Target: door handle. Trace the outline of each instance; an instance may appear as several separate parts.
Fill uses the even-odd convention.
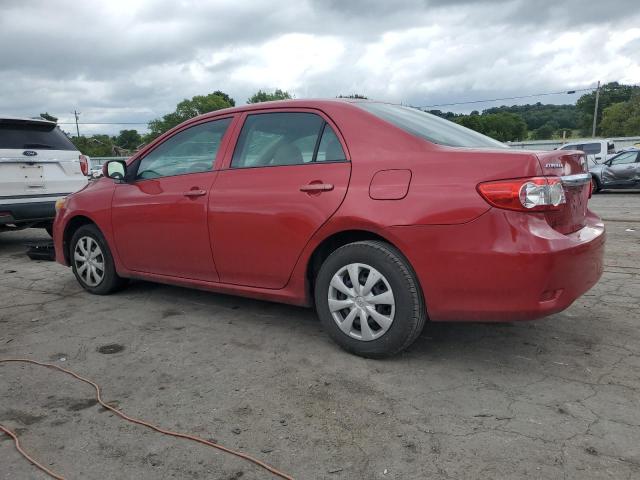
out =
[[[305,192],[318,192],[330,191],[334,189],[334,185],[325,183],[311,183],[300,187],[300,191]]]
[[[197,189],[193,189],[183,193],[185,194],[182,194],[187,197],[197,197],[201,196],[206,195],[206,191],[205,190]]]

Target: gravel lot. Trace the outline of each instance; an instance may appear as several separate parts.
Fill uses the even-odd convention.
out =
[[[431,324],[408,353],[386,361],[365,360],[342,352],[325,335],[311,310],[141,282],[133,283],[127,290],[110,297],[93,297],[79,288],[70,270],[54,263],[30,261],[24,254],[24,242],[47,237],[37,230],[0,234],[0,357],[24,357],[61,364],[102,384],[105,399],[132,416],[138,416],[171,429],[193,433],[254,455],[299,479],[640,478],[640,192],[596,194],[590,205],[607,220],[608,240],[605,272],[601,282],[568,310],[544,320],[517,324]],[[17,431],[26,450],[68,479],[273,479],[269,474],[232,456],[128,424],[95,404],[92,389],[59,373],[33,366],[0,365],[0,422]],[[42,479],[47,478],[18,455],[9,439],[0,432],[0,479]],[[99,353],[105,344],[123,347],[116,353]]]

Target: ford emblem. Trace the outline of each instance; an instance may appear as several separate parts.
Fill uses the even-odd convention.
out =
[[[32,150],[25,150],[24,152],[23,150],[23,155],[26,156],[30,156],[30,157],[38,155],[37,154],[37,152]]]

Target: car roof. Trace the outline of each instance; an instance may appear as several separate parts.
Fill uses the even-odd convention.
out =
[[[221,114],[237,113],[247,111],[281,108],[310,108],[321,109],[325,107],[345,106],[349,104],[365,102],[385,103],[383,102],[377,102],[370,100],[343,98],[328,99],[297,99],[270,101],[243,105],[227,108],[206,113],[195,118],[202,118],[212,116],[217,116]]]
[[[26,124],[37,125],[56,125],[56,122],[51,121],[40,118],[14,117],[12,116],[0,115],[0,124],[7,124],[22,125]]]

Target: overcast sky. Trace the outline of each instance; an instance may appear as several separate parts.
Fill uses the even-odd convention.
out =
[[[301,98],[360,93],[372,98],[421,106],[592,87],[598,80],[640,83],[640,5],[637,0],[506,0],[484,1],[452,0],[289,0],[251,1],[109,0],[105,2],[72,0],[0,0],[0,114],[33,116],[45,111],[71,122],[73,109],[81,111],[81,122],[146,121],[172,111],[179,100],[218,90],[226,91],[241,105],[257,89],[282,88]],[[441,110],[468,111],[506,103],[574,103],[580,93],[464,106],[442,106]],[[114,133],[124,127],[144,130],[144,126],[85,126],[80,131]]]

